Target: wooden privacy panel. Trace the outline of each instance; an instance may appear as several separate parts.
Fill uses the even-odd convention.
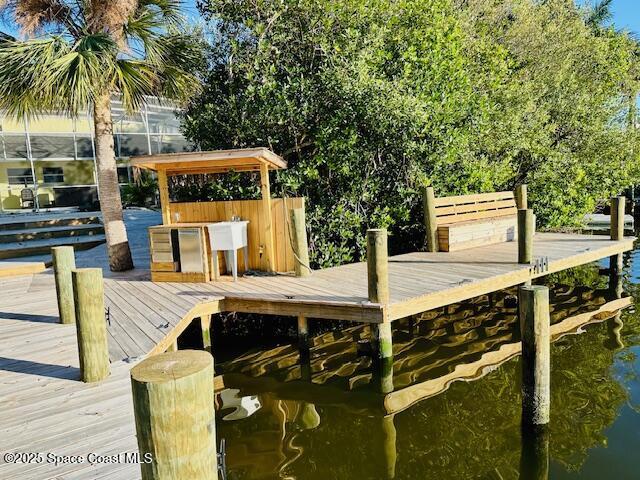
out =
[[[234,215],[249,221],[247,228],[248,242],[248,257],[249,268],[253,270],[262,270],[261,256],[266,244],[264,222],[262,214],[262,200],[230,200],[232,201],[198,202],[170,203],[171,223],[207,222],[230,221]],[[289,210],[295,208],[304,208],[304,196],[293,198],[271,198],[271,205],[275,266],[276,272],[288,272],[294,270],[294,258],[289,227]],[[238,261],[239,272],[244,269],[243,253],[240,249]]]

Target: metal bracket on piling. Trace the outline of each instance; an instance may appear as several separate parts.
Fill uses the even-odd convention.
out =
[[[226,457],[226,439],[222,438],[220,442],[219,450],[217,454],[217,468],[218,472],[223,480],[227,480]]]
[[[549,271],[549,262],[548,257],[535,257],[533,265],[529,268],[530,274],[541,274]]]

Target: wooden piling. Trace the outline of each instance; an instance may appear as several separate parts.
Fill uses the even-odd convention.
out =
[[[142,480],[185,480],[189,479],[218,480],[217,465],[213,376],[213,357],[206,352],[193,350],[182,350],[178,352],[164,353],[148,357],[130,370],[138,448],[143,459],[150,458],[150,463],[141,463]]]
[[[75,324],[75,312],[71,271],[75,269],[75,263],[74,250],[72,246],[59,246],[51,248],[56,290],[57,300],[60,322],[63,324]]]
[[[549,291],[546,286],[525,286],[519,288],[519,316],[522,344],[522,420],[523,426],[538,425],[544,425],[549,422],[550,406],[550,326]]]
[[[386,229],[371,229],[367,231],[367,261],[368,283],[368,297],[370,302],[384,304],[389,303],[388,260],[387,233]],[[371,324],[371,338],[372,350],[375,358],[380,359],[392,357],[392,345],[391,322]]]
[[[527,427],[522,429],[521,444],[520,470],[519,480],[547,480],[549,473],[549,429],[547,425]]]
[[[379,360],[392,357],[393,353],[392,331],[391,322],[384,322],[386,323],[371,324],[371,337],[372,351],[374,358]]]
[[[433,187],[424,187],[422,191],[423,202],[424,220],[426,235],[427,252],[437,252],[438,250],[437,223],[435,205],[435,196]]]
[[[300,314],[297,319],[298,349],[299,347],[301,363],[303,361],[308,362],[310,357],[310,349],[309,338],[308,321],[306,317]]]
[[[609,270],[612,275],[617,276],[621,274],[623,270],[624,266],[623,261],[623,254],[618,254],[609,257]]]
[[[368,297],[370,302],[383,304],[387,304],[389,300],[388,264],[387,229],[369,229],[367,232],[367,262],[368,284]]]
[[[306,229],[305,212],[304,207],[290,210],[291,227],[291,231],[295,260],[295,275],[298,277],[302,277],[310,275],[311,271],[309,264],[309,259],[307,235]]]
[[[203,348],[210,353],[212,352],[212,344],[211,331],[212,315],[210,314],[208,315],[204,315],[200,317],[201,333],[202,334]]]
[[[521,184],[516,186],[515,193],[515,198],[517,209],[524,210],[528,209],[528,203],[527,184]]]
[[[394,391],[394,385],[393,376],[394,372],[393,365],[394,360],[392,354],[388,352],[388,356],[375,358],[373,360],[373,379],[375,380],[374,385],[376,385],[379,392],[385,394],[390,393]],[[381,355],[379,351],[377,355]]]
[[[611,197],[610,216],[610,229],[611,239],[616,241],[624,239],[624,226],[625,206],[626,200],[624,196]]]
[[[518,237],[518,263],[524,264],[528,264],[532,262],[533,254],[533,236],[535,228],[535,218],[532,209],[526,209],[524,210],[518,210],[517,215]]]
[[[107,338],[102,271],[100,268],[85,268],[71,270],[74,299],[76,326],[79,358],[81,377],[84,382],[96,382],[106,378],[110,375],[109,355]]]
[[[610,214],[610,239],[616,241],[624,239],[624,226],[625,206],[626,200],[624,196],[611,197]],[[614,275],[619,275],[623,269],[623,254],[612,255],[609,259],[610,265],[610,272]]]

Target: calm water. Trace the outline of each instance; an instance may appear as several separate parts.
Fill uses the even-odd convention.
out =
[[[316,332],[310,368],[301,368],[298,355],[285,334],[293,332],[292,323],[272,321],[258,322],[238,333],[238,321],[225,324],[224,344],[217,346],[222,361],[217,368],[225,373],[228,389],[216,398],[218,438],[226,438],[228,471],[230,480],[251,479],[463,479],[468,478],[519,479],[521,450],[520,413],[520,360],[517,354],[518,331],[512,299],[513,290],[425,314],[420,320],[399,322],[394,332],[393,394],[380,393],[390,382],[372,370],[370,359],[358,351],[358,339],[368,338],[367,328],[335,323],[336,329]],[[640,479],[640,315],[631,306],[618,315],[607,313],[592,318],[581,334],[557,338],[552,347],[552,413],[549,434],[549,479]],[[554,329],[563,330],[567,319],[595,310],[620,294],[596,264],[549,277]],[[624,296],[640,294],[640,251],[625,257]],[[447,390],[446,379],[464,373],[472,381],[452,383]]]

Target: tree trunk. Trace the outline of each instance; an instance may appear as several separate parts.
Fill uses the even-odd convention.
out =
[[[117,167],[115,157],[112,120],[110,106],[110,93],[105,93],[97,98],[94,104],[94,116],[96,155],[101,209],[106,237],[109,261],[111,271],[122,271],[129,270],[134,267],[123,217],[122,206],[117,174]]]

